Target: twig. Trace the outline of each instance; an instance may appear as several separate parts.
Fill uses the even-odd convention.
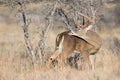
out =
[[[22,14],[24,26],[22,27],[24,32],[25,45],[26,45],[28,51],[32,56],[32,60],[33,64],[34,64],[36,60],[35,55],[35,54],[30,43],[29,37],[28,26],[26,16],[25,3],[23,2],[24,3],[18,2],[19,6],[20,4],[21,9],[22,13],[21,11]]]
[[[36,49],[36,53],[37,51],[39,53],[39,57],[41,62],[43,61],[43,54],[45,46],[45,41],[48,35],[49,30],[53,22],[53,19],[52,18],[55,12],[56,8],[58,4],[58,2],[57,0],[51,12],[50,11],[50,15],[47,17],[50,17],[46,19],[48,19],[48,24],[45,29],[44,29],[40,38],[41,38]]]

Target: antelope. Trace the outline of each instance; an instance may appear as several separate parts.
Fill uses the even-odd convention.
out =
[[[76,21],[74,21],[74,23],[78,29],[77,31],[71,31],[70,35],[76,35],[84,39],[86,36],[86,34],[88,30],[92,30],[93,28],[92,24],[95,20],[95,17],[91,18],[90,17],[85,15],[81,13],[79,13],[80,15],[88,19],[88,21],[83,25],[80,24]]]
[[[70,31],[66,31],[61,33],[57,35],[56,39],[56,43],[54,53],[49,57],[47,67],[49,68],[53,60],[56,59],[59,65],[60,64],[61,64],[63,59],[64,59],[69,55],[75,51],[79,51],[81,54],[84,60],[84,64],[85,68],[90,68],[94,69],[95,59],[95,55],[99,50],[101,46],[101,44],[102,42],[100,37],[95,31],[89,30],[85,33],[87,34],[85,35],[89,37],[81,37],[78,35],[73,35],[69,34],[72,32]]]

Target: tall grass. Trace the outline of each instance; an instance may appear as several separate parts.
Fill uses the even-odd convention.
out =
[[[69,66],[65,66],[61,68],[53,68],[49,70],[46,69],[45,65],[40,66],[42,65],[40,63],[36,64],[34,68],[31,62],[31,58],[30,58],[28,53],[27,53],[24,41],[24,37],[21,25],[15,23],[13,24],[9,24],[6,22],[1,22],[0,25],[0,80],[93,80],[95,79],[93,75],[91,70],[85,70],[81,71],[76,69]],[[96,63],[95,68],[96,79],[99,80],[120,80],[120,36],[119,38],[120,32],[120,28],[115,28],[115,29],[107,31],[105,29],[104,32],[99,33],[103,41],[103,42],[102,46],[100,50],[96,55]],[[50,31],[48,37],[46,41],[50,48],[49,48],[45,51],[44,56],[45,61],[47,61],[47,59],[53,51],[55,46],[55,39],[57,34],[63,31],[63,29],[57,29],[56,27],[54,31],[54,29]],[[45,23],[40,23],[35,25],[33,24],[28,25],[30,26],[29,29],[31,42],[34,48],[36,47],[39,40],[39,34],[44,26],[45,26]],[[3,8],[3,6],[0,10],[4,12],[0,12],[0,14],[2,14],[9,15],[6,8],[5,7],[5,12]],[[30,7],[30,9],[36,9],[36,7],[40,7],[38,5],[34,5],[34,7]],[[28,5],[31,6],[32,4]]]
[[[68,66],[63,67],[62,69],[57,68],[49,69],[51,70],[46,70],[45,66],[40,67],[40,64],[38,64],[34,67],[32,66],[30,57],[29,56],[26,52],[26,49],[24,43],[23,33],[20,27],[15,27],[18,25],[9,25],[9,26],[6,24],[0,24],[0,25],[5,27],[0,27],[0,49],[0,80],[40,80],[38,79],[45,80],[71,80],[93,80],[94,78],[92,74],[90,74],[91,72],[90,70],[86,70],[80,71],[75,69]],[[96,75],[98,80],[118,80],[120,79],[119,74],[120,76],[120,62],[119,64],[120,58],[120,38],[116,37],[116,34],[111,36],[107,36],[110,34],[104,33],[102,37],[103,43],[103,44],[100,50],[97,54],[96,63],[96,68],[95,73]],[[48,56],[53,52],[54,48],[56,33],[58,32],[55,32],[51,31],[49,35],[49,41],[47,42],[50,47],[51,45],[51,49],[49,53],[49,51],[45,51],[48,53],[45,53],[46,58],[44,59],[47,61]],[[117,33],[118,35],[120,34],[118,33]],[[35,33],[34,31],[33,33]]]

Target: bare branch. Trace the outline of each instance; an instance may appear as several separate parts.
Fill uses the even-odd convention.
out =
[[[24,36],[25,42],[27,49],[32,56],[32,58],[33,64],[34,64],[36,60],[35,55],[35,54],[30,43],[29,37],[28,26],[26,16],[25,3],[23,2],[24,3],[18,2],[19,6],[20,4],[21,9],[22,13],[21,11],[22,14],[24,26],[22,27],[24,32]]]
[[[45,41],[48,35],[49,30],[53,23],[53,19],[52,18],[55,12],[56,8],[58,4],[58,1],[56,1],[54,5],[52,10],[47,18],[48,22],[48,24],[45,29],[44,29],[40,38],[40,42],[39,40],[38,45],[35,51],[39,53],[40,62],[43,62],[43,54],[46,42],[45,44]]]

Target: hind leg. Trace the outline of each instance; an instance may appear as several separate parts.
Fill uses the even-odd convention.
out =
[[[77,69],[79,70],[83,70],[82,64],[83,65],[84,64],[83,57],[80,57],[78,61],[77,62]]]
[[[63,66],[63,59],[65,59],[68,55],[72,53],[72,50],[67,50],[70,52],[64,51],[59,55],[57,59],[58,63],[59,66]]]
[[[50,66],[53,60],[60,54],[59,51],[60,50],[55,50],[53,54],[49,57],[47,65],[47,68],[50,68]]]

